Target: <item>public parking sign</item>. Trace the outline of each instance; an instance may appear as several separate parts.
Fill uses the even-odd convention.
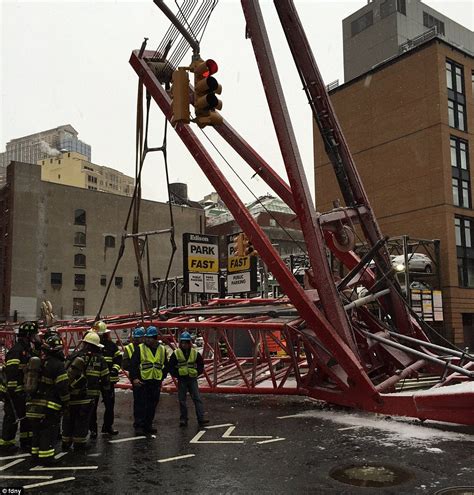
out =
[[[248,292],[255,292],[257,289],[257,259],[253,256],[238,256],[234,247],[235,240],[238,234],[234,234],[227,236],[227,252],[228,256],[227,269],[227,293],[232,294]]]
[[[183,233],[183,261],[184,291],[192,293],[215,294],[219,294],[219,259],[218,236],[214,236],[188,233]]]

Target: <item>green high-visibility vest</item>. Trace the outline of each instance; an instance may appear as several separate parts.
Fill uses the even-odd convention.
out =
[[[126,352],[129,359],[131,359],[135,349],[135,347],[134,343],[130,343],[126,345],[124,349]]]
[[[142,380],[162,380],[163,373],[162,372],[165,360],[165,350],[163,346],[159,345],[154,353],[149,347],[142,343],[139,345],[140,351],[140,371]]]
[[[179,376],[198,377],[197,366],[197,358],[198,354],[197,349],[191,348],[189,356],[187,361],[182,350],[179,348],[174,351],[178,364],[178,370]]]

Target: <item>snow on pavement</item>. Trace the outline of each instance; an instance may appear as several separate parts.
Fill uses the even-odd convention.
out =
[[[349,413],[333,410],[329,411],[323,410],[308,410],[294,415],[293,418],[313,418],[353,427],[340,433],[345,435],[350,434],[352,439],[372,440],[385,446],[393,446],[402,447],[407,446],[419,448],[427,452],[438,453],[444,452],[437,446],[440,442],[451,441],[474,442],[474,434],[464,433],[435,428],[419,424],[412,424],[406,421],[413,421],[413,418],[391,418],[386,416],[366,415],[359,413]],[[456,425],[449,425],[449,427],[456,427]],[[366,430],[373,430],[372,434]]]

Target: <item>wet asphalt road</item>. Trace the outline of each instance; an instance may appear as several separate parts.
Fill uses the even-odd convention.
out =
[[[215,396],[203,396],[213,428],[207,428],[202,435],[192,414],[188,428],[179,428],[176,395],[162,395],[156,422],[159,431],[156,438],[137,439],[111,444],[107,438],[99,438],[87,454],[67,453],[56,466],[66,469],[37,471],[29,458],[0,460],[0,487],[15,487],[55,480],[65,480],[52,485],[27,489],[25,493],[88,494],[183,493],[216,494],[285,493],[340,494],[431,494],[447,486],[474,485],[474,428],[444,425],[433,426],[459,437],[412,444],[406,433],[403,441],[398,441],[397,435],[369,427],[335,422],[329,418],[342,416],[352,418],[351,412],[331,408],[299,397]],[[407,476],[400,485],[382,488],[358,487],[342,483],[330,477],[329,473],[340,465],[350,464],[379,463],[405,468]],[[121,432],[113,441],[135,436],[131,424],[131,392],[117,392],[116,427]],[[12,476],[52,476],[51,480],[37,479],[8,479]],[[411,423],[380,419],[401,429]],[[164,462],[157,461],[191,454],[195,456]],[[430,425],[412,422],[421,432]],[[266,436],[271,438],[242,438],[242,436]],[[74,470],[73,467],[89,467],[93,469]],[[375,417],[369,415],[361,415],[370,420]],[[16,460],[16,465],[4,467]],[[277,418],[302,414],[304,416]]]

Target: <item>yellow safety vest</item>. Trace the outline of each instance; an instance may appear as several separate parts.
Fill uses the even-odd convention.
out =
[[[154,354],[152,350],[143,343],[139,345],[140,351],[140,371],[142,380],[162,380],[163,373],[162,371],[165,360],[165,350],[163,346],[159,345]]]
[[[182,350],[179,348],[174,351],[178,364],[178,370],[179,376],[198,377],[197,366],[197,357],[198,353],[196,349],[191,348],[189,356],[187,361]]]
[[[127,354],[129,359],[131,359],[135,349],[135,347],[134,343],[130,343],[126,345],[125,348],[124,348]]]

